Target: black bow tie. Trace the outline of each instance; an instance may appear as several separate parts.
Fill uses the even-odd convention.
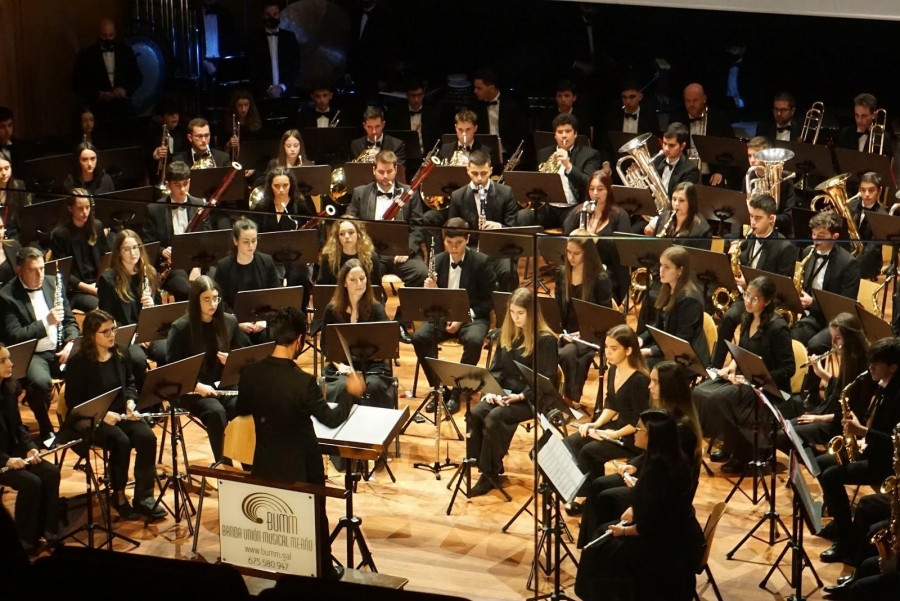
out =
[[[24,287],[24,283],[23,286],[26,292],[28,293],[37,292],[42,290],[42,288],[30,288]]]
[[[668,162],[664,162],[664,166],[665,168],[674,170],[675,164],[670,163]]]
[[[454,269],[461,267],[461,266],[463,262],[464,261],[456,262],[451,261],[450,264],[451,268]]]
[[[625,112],[624,114],[624,118],[626,119],[630,119],[637,120],[638,117],[637,113],[630,114],[630,113]]]
[[[494,100],[492,101],[485,101],[485,103],[483,103],[487,106],[491,106],[498,105],[499,101],[498,100]]]
[[[276,37],[280,34],[279,33],[278,31],[274,32],[266,32],[266,36],[269,37]]]
[[[410,109],[409,112],[410,115],[417,115],[421,114],[423,109],[419,108],[421,109],[415,110]]]
[[[380,198],[384,197],[385,198],[392,198],[393,194],[389,192],[386,192],[378,191],[376,198]]]
[[[699,122],[703,120],[703,116],[695,118],[690,118],[690,123]]]
[[[205,158],[209,158],[211,155],[209,151],[208,151],[204,153],[194,153],[195,161],[201,159]]]
[[[815,260],[816,262],[823,261],[827,261],[830,253],[824,253],[824,254],[817,251],[815,253]]]
[[[331,110],[323,111],[316,110],[317,115],[320,116],[326,116],[330,117],[331,115]]]
[[[468,153],[472,151],[472,146],[470,145],[467,146],[459,145],[457,147],[458,152],[459,151],[466,152]]]
[[[869,130],[867,130],[860,132],[856,132],[859,138],[864,137],[862,136],[867,136],[869,132],[867,131]]]
[[[777,133],[789,132],[791,129],[791,127],[790,126],[786,126],[784,127],[777,127]]]
[[[379,141],[368,141],[367,139],[366,143],[366,147],[369,148],[381,148],[383,142]]]

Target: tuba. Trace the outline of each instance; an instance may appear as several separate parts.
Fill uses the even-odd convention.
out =
[[[845,465],[857,461],[861,454],[859,443],[855,436],[847,431],[846,425],[841,436],[836,436],[831,439],[827,446],[827,450],[828,454],[833,455],[839,465]],[[851,411],[849,405],[849,392],[861,379],[869,374],[868,369],[858,375],[848,384],[842,389],[839,399],[842,416],[843,421],[851,419]]]
[[[792,150],[778,148],[766,148],[755,153],[754,159],[763,163],[762,167],[752,166],[748,169],[745,175],[745,186],[749,200],[762,195],[769,195],[775,199],[776,207],[780,207],[780,190],[782,182],[796,178],[796,174],[791,172],[784,174],[783,169],[785,163],[793,158],[795,154]],[[763,175],[753,180],[750,179],[751,175],[756,174],[759,168],[763,169]]]
[[[855,219],[850,210],[846,186],[846,181],[851,177],[849,172],[832,177],[816,186],[815,190],[823,193],[816,196],[812,199],[810,206],[813,211],[820,212],[824,210],[830,205],[846,222],[849,235],[852,240],[851,245],[851,252],[856,258],[862,253],[863,249]],[[817,208],[817,203],[820,199],[824,202]]]
[[[813,103],[811,108],[806,112],[800,135],[800,141],[805,143],[816,144],[819,136],[824,116],[824,102],[817,101]]]
[[[646,143],[653,136],[649,132],[638,136],[619,148],[618,153],[628,155],[619,159],[616,165],[616,170],[624,185],[628,187],[650,189],[653,196],[658,213],[670,208],[671,204],[667,192],[652,161],[657,157],[651,157]],[[624,170],[621,165],[631,159],[637,167],[639,172]],[[663,154],[661,150],[656,156]]]
[[[886,110],[882,108],[875,111],[874,119],[872,124],[869,129],[867,152],[881,155],[883,153],[887,119],[886,116]]]
[[[900,423],[893,428],[892,438],[894,453],[894,466],[895,474],[888,476],[884,481],[880,488],[881,493],[888,495],[890,510],[890,518],[888,526],[880,530],[872,537],[871,542],[877,549],[879,557],[879,565],[883,574],[893,573],[897,571],[900,554]]]

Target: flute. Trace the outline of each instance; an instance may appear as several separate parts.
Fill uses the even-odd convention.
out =
[[[624,447],[625,443],[620,439],[613,438],[609,436],[604,434],[599,428],[589,428],[588,431],[589,436],[592,432],[601,439],[619,446]]]
[[[574,337],[565,330],[564,329],[561,337],[570,342],[578,342],[593,349],[597,351],[601,351],[603,349],[600,345],[586,341],[578,337]]]
[[[23,460],[27,465],[34,464],[46,456],[68,448],[83,441],[80,438],[44,451],[30,457],[24,458]],[[3,474],[14,469],[14,468],[6,466],[0,468],[0,474]]]
[[[842,346],[838,346],[831,349],[819,356],[814,356],[800,366],[799,369],[804,369],[809,367],[815,363],[815,362],[820,361],[828,357],[833,354],[842,350]]]
[[[634,487],[637,482],[637,478],[631,474],[623,471],[621,475],[626,484],[630,487]],[[618,470],[623,464],[619,463],[617,460],[613,460],[614,467]]]

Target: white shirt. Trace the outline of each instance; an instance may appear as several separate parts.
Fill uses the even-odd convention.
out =
[[[786,129],[780,132],[779,133],[777,123],[776,126],[776,134],[775,139],[781,141],[791,141],[791,129]]]
[[[272,76],[271,86],[281,86],[279,68],[278,45],[278,35],[267,35],[267,40],[269,51]],[[268,30],[267,33],[271,33]]]
[[[674,166],[677,164],[678,160],[671,162],[667,159],[662,164],[663,168],[660,176],[663,187],[667,190],[669,189],[669,184],[674,170]]]
[[[640,111],[640,106],[634,114],[636,118],[626,118],[623,114],[623,119],[622,132],[635,134],[639,133],[638,130],[638,122]]]
[[[413,115],[411,111],[409,116],[410,126],[410,130],[416,131],[418,135],[420,148],[421,148],[423,144],[422,133],[421,129],[422,127],[422,116],[421,111]],[[412,111],[411,107],[409,110]]]
[[[325,128],[329,127],[330,121],[328,114],[324,114],[317,117],[316,122],[316,128]]]
[[[57,330],[58,326],[49,324],[47,318],[50,312],[50,308],[41,288],[34,291],[27,291],[36,320],[43,322],[46,334],[46,336],[38,341],[34,352],[55,351],[57,346]]]
[[[450,255],[450,263],[448,263],[448,268],[449,272],[448,277],[448,282],[447,289],[460,289],[460,280],[462,269],[462,264],[455,268],[452,267],[453,258]],[[465,257],[463,255],[463,260]]]
[[[375,220],[381,220],[386,210],[392,203],[396,192],[396,188],[392,186],[389,191],[382,191],[376,184],[376,193]],[[377,195],[385,192],[390,195],[389,197],[379,196]]]
[[[759,237],[756,238],[748,256],[750,259],[750,267],[756,269],[760,259],[763,246],[763,240],[768,239],[774,231],[774,227],[767,235],[761,238]]]
[[[102,52],[101,54],[107,73],[109,81],[111,86],[115,87],[115,54],[112,50],[107,52]]]
[[[173,231],[173,235],[181,235],[186,231],[188,224],[187,211],[186,207],[187,201],[182,205],[176,206],[171,212]]]
[[[489,129],[488,133],[492,135],[500,135],[499,128],[499,105],[500,93],[498,96],[489,102],[496,102],[496,104],[488,105],[487,110]]]
[[[691,160],[700,161],[699,154],[693,141],[693,135],[706,135],[705,127],[702,120],[698,120],[690,123],[690,130],[691,142],[688,151],[688,156]],[[702,163],[701,174],[709,174],[709,169],[706,163]]]
[[[820,258],[817,263],[817,258],[814,256],[810,261],[813,265],[813,270],[820,268],[813,279],[811,286],[812,289],[821,290],[824,282],[824,278],[828,267],[827,263],[829,262],[833,249],[831,250],[825,260],[825,264],[823,266],[823,262]],[[813,250],[815,254],[819,251]]]
[[[861,152],[866,152],[868,149],[869,132],[867,131],[864,133],[856,131],[859,136],[858,141],[858,150]]]

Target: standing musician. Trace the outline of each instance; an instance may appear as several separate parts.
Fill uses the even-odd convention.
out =
[[[84,189],[91,196],[109,193],[115,190],[112,178],[100,168],[98,172],[98,166],[97,148],[89,142],[82,142],[75,149],[75,155],[77,162],[72,173],[67,176],[63,184],[64,191],[71,194],[76,189]]]
[[[360,260],[353,258],[345,262],[339,272],[335,291],[323,314],[323,331],[329,324],[342,323],[380,322],[389,321],[383,304],[375,299],[365,268]],[[364,405],[386,408],[394,407],[391,389],[393,384],[391,367],[388,361],[379,361],[363,366],[358,361],[354,361],[353,369],[365,378],[365,393],[360,401]],[[329,402],[335,402],[345,391],[348,386],[348,377],[353,373],[348,365],[341,363],[331,363],[323,369],[326,385],[326,397]],[[322,352],[326,353],[324,336]]]
[[[25,551],[32,554],[37,552],[41,535],[49,542],[55,541],[59,525],[59,489],[60,473],[59,468],[45,460],[37,459],[38,450],[22,422],[17,405],[20,389],[17,381],[12,378],[13,368],[9,350],[0,342],[0,466],[10,470],[0,475],[0,485],[9,487],[16,491],[15,522],[18,537]]]
[[[648,236],[683,238],[688,240],[677,242],[678,244],[707,250],[711,248],[711,229],[707,221],[699,212],[699,205],[697,189],[692,182],[681,182],[675,186],[670,196],[670,202],[671,208],[661,212],[655,222],[651,221],[645,229],[644,234]]]
[[[689,342],[702,365],[709,364],[709,349],[703,328],[704,300],[690,261],[690,255],[682,246],[671,246],[661,253],[659,268],[659,281],[661,286],[654,304],[656,311],[655,319],[646,323]],[[644,330],[638,334],[641,341],[641,352],[651,367],[662,360],[663,353],[653,340],[650,332],[643,328],[638,328]]]
[[[444,143],[439,147],[438,158],[443,162],[458,165],[467,166],[472,153],[480,151],[488,157],[488,164],[490,165],[494,149],[476,140],[475,136],[479,127],[476,113],[468,109],[463,109],[456,113],[454,117],[455,122],[454,129],[456,136],[456,141]]]
[[[231,161],[228,154],[210,146],[211,136],[209,122],[202,118],[194,118],[188,124],[187,138],[190,145],[189,150],[173,155],[173,161],[182,161],[192,168],[203,168],[229,166]]]
[[[793,237],[793,226],[791,212],[796,203],[796,199],[793,181],[785,178],[779,185],[779,199],[777,203],[776,229],[787,237]],[[747,149],[748,161],[750,165],[757,168],[755,174],[751,174],[750,189],[745,191],[748,196],[748,202],[751,197],[751,193],[755,180],[763,176],[763,163],[755,157],[759,151],[770,148],[770,142],[763,136],[757,136],[750,139],[747,143]],[[763,193],[770,196],[769,190]]]
[[[821,559],[826,562],[850,562],[854,553],[850,503],[845,486],[849,484],[861,484],[878,488],[887,476],[893,473],[892,467],[893,451],[890,433],[900,420],[900,378],[896,375],[900,364],[900,338],[886,338],[871,344],[867,356],[869,378],[877,383],[876,392],[869,402],[865,413],[861,414],[851,411],[850,416],[842,418],[841,423],[844,433],[857,439],[861,451],[856,461],[847,461],[840,465],[833,454],[819,455],[816,460],[822,471],[818,477],[822,490],[825,507],[834,519],[822,535],[834,537],[835,543],[831,548],[822,553]],[[861,399],[864,405],[868,399]]]
[[[122,387],[95,433],[93,443],[109,452],[110,487],[112,491],[111,505],[124,520],[138,520],[144,517],[156,520],[164,518],[167,513],[163,507],[155,504],[154,487],[156,478],[155,463],[157,440],[149,425],[134,412],[138,395],[127,352],[115,343],[117,327],[113,316],[99,309],[89,312],[84,320],[81,346],[71,359],[65,373],[67,406],[75,407],[115,388]],[[125,491],[132,447],[135,451],[133,506],[128,504]],[[86,443],[75,446],[83,457],[89,452]]]
[[[320,387],[313,376],[299,368],[295,361],[301,350],[306,329],[306,318],[298,308],[284,306],[269,322],[270,334],[276,345],[269,357],[246,365],[241,370],[237,411],[238,415],[252,415],[256,430],[254,459],[251,473],[255,477],[288,482],[304,482],[324,486],[325,474],[322,457],[311,418],[315,418],[327,427],[337,427],[347,418],[351,403],[347,395],[337,397],[337,406],[332,408],[325,401]],[[330,556],[329,529],[326,518],[317,530],[317,538],[325,557]],[[325,517],[324,498],[316,496],[317,502],[321,502],[321,513]],[[356,391],[361,394],[362,386]]]
[[[11,345],[35,339],[39,340],[26,373],[26,402],[33,413],[40,429],[40,440],[45,441],[53,435],[53,428],[49,416],[52,386],[51,377],[61,377],[61,367],[68,359],[79,332],[67,299],[65,286],[59,287],[57,277],[45,276],[43,252],[33,247],[23,247],[16,257],[16,278],[6,284],[0,292],[0,314],[2,318],[2,329],[0,339],[4,344]]]
[[[878,108],[878,101],[874,95],[867,93],[862,93],[853,98],[855,126],[842,127],[835,138],[835,146],[863,152],[868,152],[872,130],[872,126],[875,121]],[[885,130],[882,153],[890,156],[892,152],[892,142],[890,134]],[[875,148],[877,155],[879,149]]]
[[[22,248],[17,239],[13,237],[9,237],[5,222],[2,217],[2,212],[0,212],[0,288],[10,281],[15,277],[15,264],[17,253]]]
[[[383,133],[386,124],[383,111],[379,107],[368,106],[364,112],[362,125],[366,135],[351,142],[349,156],[349,160],[354,161],[366,150],[366,158],[361,162],[373,162],[373,159],[377,160],[377,155],[384,151],[392,151],[396,158],[395,163],[402,166],[405,162],[405,145],[402,140]]]
[[[184,161],[174,161],[167,166],[165,183],[170,192],[165,202],[150,203],[146,204],[146,216],[143,229],[144,239],[148,242],[159,241],[161,262],[171,266],[173,237],[187,232],[188,226],[204,205],[203,199],[189,195],[190,183],[190,168]],[[195,268],[189,273],[184,269],[170,270],[164,281],[160,282],[161,287],[173,295],[177,302],[187,300],[190,290],[190,282],[200,274],[200,270]],[[208,218],[200,224],[199,230],[211,230]]]
[[[492,293],[495,288],[494,276],[487,256],[467,246],[469,236],[461,229],[466,227],[465,221],[458,217],[449,219],[443,232],[444,252],[437,254],[434,260],[434,272],[425,280],[424,287],[431,288],[465,289],[468,294],[472,321],[463,323],[458,321],[443,323],[443,329],[436,330],[432,322],[424,322],[418,327],[412,337],[413,345],[424,373],[431,387],[437,386],[440,381],[424,358],[438,356],[438,344],[455,336],[463,347],[461,363],[477,366],[489,327]],[[457,399],[451,399],[447,404],[451,414],[459,408]],[[425,409],[429,412],[433,410],[430,403]]]
[[[588,186],[590,175],[601,168],[601,158],[599,152],[588,146],[581,145],[578,141],[578,121],[572,114],[560,114],[552,121],[556,145],[540,149],[537,154],[537,159],[540,165],[558,163],[557,172],[562,180],[566,200],[566,204],[549,204],[539,209],[536,213],[530,209],[519,210],[518,222],[523,225],[534,225],[536,221],[545,228],[560,227],[569,211],[583,199]]]
[[[281,20],[281,11],[284,3],[279,0],[263,0],[262,5],[261,18],[264,30],[249,36],[247,47],[247,55],[249,63],[252,67],[250,71],[251,86],[259,97],[271,99],[287,98],[288,93],[292,92],[300,67],[300,48],[295,34],[291,31],[280,28]]]
[[[693,141],[693,135],[702,135],[731,138],[735,137],[734,132],[726,112],[715,109],[710,109],[707,105],[707,97],[703,86],[698,83],[691,83],[683,90],[684,110],[674,114],[671,122],[677,122],[689,125],[689,138],[690,142],[687,153],[691,161],[695,162],[700,159]],[[715,167],[703,163],[702,176],[708,176],[708,184],[714,186],[722,185],[725,181],[724,174]]]
[[[12,170],[12,163],[10,157],[5,150],[0,150],[0,216],[7,228],[7,238],[14,238],[18,236],[18,216],[22,207],[30,205],[32,201],[32,195],[26,191],[24,181],[14,177]]]
[[[749,200],[750,232],[745,240],[733,240],[729,249],[729,254],[740,248],[739,260],[741,265],[792,278],[798,252],[796,246],[775,229],[777,211],[774,199],[767,195],[761,195]],[[718,325],[717,342],[712,359],[712,367],[722,368],[727,353],[726,340],[732,340],[736,328],[745,312],[743,297],[739,296],[728,308]],[[734,278],[739,292],[745,291],[747,283],[742,276]]]
[[[182,396],[182,406],[198,416],[207,429],[211,449],[216,462],[222,459],[225,428],[228,422],[235,417],[235,396],[218,396],[215,386],[220,379],[224,365],[231,350],[248,346],[250,342],[246,334],[240,329],[235,316],[224,312],[219,289],[215,281],[208,276],[202,275],[192,282],[189,300],[188,313],[175,321],[169,331],[167,341],[167,359],[169,363],[202,353],[205,357],[193,392]]]
[[[99,269],[102,257],[109,249],[103,225],[94,215],[94,203],[85,190],[76,188],[66,200],[67,211],[62,220],[51,233],[50,248],[53,260],[72,257],[71,269],[69,275],[67,288],[72,308],[87,312],[98,306],[98,294],[97,285],[100,275]]]
[[[376,155],[373,167],[374,182],[357,187],[353,190],[351,202],[347,209],[346,216],[369,220],[381,220],[385,212],[391,205],[409,187],[396,182],[398,158],[396,154],[389,150],[382,150]],[[422,258],[424,245],[422,233],[414,227],[409,234],[409,255],[387,256],[379,256],[382,274],[393,273],[403,280],[405,286],[421,286],[427,275],[427,268]],[[413,223],[420,221],[423,215],[423,205],[420,194],[416,191],[393,219]]]
[[[871,211],[881,214],[888,214],[887,209],[878,202],[882,192],[881,176],[874,172],[866,172],[861,176],[858,191],[859,198],[851,200],[848,204],[853,219],[857,227],[861,240],[865,241],[862,252],[857,258],[862,278],[876,278],[881,272],[883,261],[882,245],[871,241],[873,236],[869,223],[866,219],[865,211]]]
[[[803,272],[803,285],[800,300],[806,314],[793,325],[792,337],[807,346],[810,352],[820,354],[829,348],[829,334],[827,330],[825,318],[812,294],[812,290],[820,289],[853,299],[857,298],[860,282],[860,268],[857,259],[841,246],[837,246],[834,241],[840,237],[841,220],[832,210],[814,214],[809,223],[814,244],[803,251],[801,258],[807,259]]]
[[[609,367],[606,382],[607,388],[602,410],[593,422],[580,424],[577,432],[567,437],[565,443],[577,462],[581,471],[588,474],[587,484],[605,475],[605,463],[617,458],[635,456],[641,452],[635,445],[634,437],[640,414],[649,407],[649,373],[644,359],[640,352],[640,345],[636,334],[629,326],[622,324],[607,331],[605,342],[605,353]],[[580,503],[574,502],[565,508],[571,516],[580,513]],[[587,486],[580,492],[587,494]],[[563,365],[563,373],[568,373]]]
[[[764,137],[770,142],[779,141],[793,141],[799,139],[802,129],[801,125],[795,117],[795,97],[789,92],[782,92],[774,96],[772,112],[774,119],[762,121],[757,130],[757,135]]]
[[[694,401],[698,408],[704,431],[711,437],[724,440],[722,453],[710,457],[715,460],[725,460],[730,455],[731,459],[721,467],[724,473],[740,473],[753,457],[751,425],[753,413],[758,399],[737,373],[737,363],[733,360],[720,371],[717,379],[704,381],[694,389]],[[748,283],[744,296],[745,313],[741,321],[741,333],[738,346],[761,357],[779,389],[790,390],[790,380],[796,368],[788,325],[776,311],[776,286],[768,277],[761,276]],[[767,432],[765,425],[759,425],[760,432]],[[772,415],[763,410],[763,420]],[[781,405],[781,399],[777,399],[776,406]]]
[[[503,395],[485,394],[471,410],[468,417],[467,457],[476,458],[481,476],[470,491],[470,496],[481,496],[500,486],[499,477],[504,472],[502,461],[508,450],[518,424],[534,416],[536,403],[539,411],[544,403],[530,388],[528,380],[523,376],[516,363],[532,366],[533,354],[537,353],[537,373],[557,382],[557,345],[555,336],[545,322],[541,313],[533,314],[534,297],[531,289],[519,288],[510,295],[506,314],[503,318],[497,350],[490,368],[491,373],[507,394]],[[539,336],[534,340],[535,328]]]
[[[322,249],[320,266],[318,274],[317,284],[333,285],[337,283],[339,273],[348,260],[355,259],[359,261],[366,273],[371,285],[381,285],[381,267],[379,258],[374,248],[374,244],[366,232],[364,223],[355,219],[341,219],[333,222],[330,229],[328,237]]]
[[[560,312],[564,329],[575,339],[580,338],[580,329],[574,307],[573,299],[583,300],[596,305],[611,307],[611,280],[600,260],[595,244],[583,230],[576,230],[566,243],[566,263],[558,267],[556,271],[554,293]],[[565,382],[564,401],[573,406],[580,402],[588,372],[596,351],[587,345],[560,336],[559,363],[566,375]]]

